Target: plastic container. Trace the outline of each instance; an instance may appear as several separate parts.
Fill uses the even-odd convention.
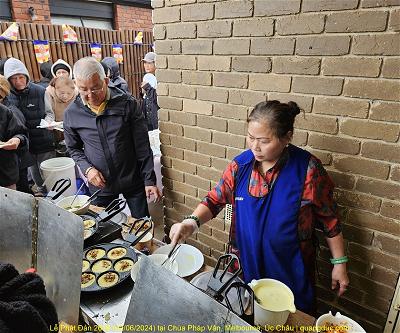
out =
[[[71,186],[62,194],[65,196],[75,195],[77,190],[76,186],[75,163],[72,158],[64,157],[57,157],[42,162],[40,166],[43,175],[44,183],[49,191],[52,188],[55,182],[62,178],[69,178],[71,181]]]

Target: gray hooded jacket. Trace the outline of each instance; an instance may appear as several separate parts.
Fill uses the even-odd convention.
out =
[[[126,93],[130,94],[129,88],[127,83],[120,75],[119,66],[115,58],[111,57],[105,57],[101,62],[107,67],[109,68],[110,74],[109,76],[110,80],[109,86],[112,87],[116,87],[122,90]]]

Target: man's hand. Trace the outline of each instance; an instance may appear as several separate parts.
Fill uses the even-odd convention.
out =
[[[99,171],[95,168],[91,168],[87,174],[86,176],[89,182],[90,183],[95,186],[99,188],[104,188],[106,182],[104,177],[100,171]]]
[[[16,150],[18,147],[21,141],[19,138],[13,137],[15,138],[12,138],[3,144],[2,149],[7,150]]]
[[[155,203],[160,201],[162,196],[162,194],[158,188],[157,186],[145,186],[145,191],[147,199],[148,198],[150,198],[153,194],[154,198],[153,202]]]

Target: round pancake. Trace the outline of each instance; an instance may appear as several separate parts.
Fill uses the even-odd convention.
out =
[[[106,260],[102,259],[104,260],[100,260],[93,264],[92,269],[92,271],[96,273],[100,273],[104,272],[108,270],[112,267],[112,263],[110,260],[104,259]]]
[[[81,288],[86,288],[93,284],[96,280],[96,278],[94,274],[90,273],[83,273],[81,276]]]
[[[88,219],[83,221],[84,227],[84,229],[88,229],[94,226],[96,223],[95,221],[91,219]]]
[[[126,272],[131,270],[134,264],[133,260],[126,258],[125,258],[118,261],[114,264],[114,269],[118,272]]]
[[[109,250],[107,254],[108,258],[112,259],[114,260],[119,259],[125,256],[127,252],[127,250],[123,247],[116,247],[114,248]]]
[[[116,272],[108,272],[103,274],[98,278],[97,282],[100,287],[106,288],[110,287],[114,285],[118,282],[119,278]]]
[[[88,260],[83,260],[82,263],[82,272],[86,271],[90,266],[90,264]]]
[[[106,251],[104,249],[100,248],[95,248],[87,252],[86,257],[88,259],[93,261],[94,260],[102,258],[105,255]]]
[[[87,230],[84,230],[83,236],[84,240],[85,240],[93,234],[93,230],[91,229]]]

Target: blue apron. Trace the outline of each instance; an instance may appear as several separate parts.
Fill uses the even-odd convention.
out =
[[[235,158],[239,167],[236,179],[235,202],[236,226],[236,244],[240,252],[240,256],[245,282],[249,283],[252,279],[271,278],[284,282],[294,293],[296,308],[309,313],[313,308],[314,300],[314,290],[309,280],[307,271],[303,261],[298,238],[298,216],[309,160],[311,154],[293,145],[289,145],[289,157],[279,174],[268,195],[264,197],[253,197],[248,191],[250,179],[255,159],[250,149]]]

